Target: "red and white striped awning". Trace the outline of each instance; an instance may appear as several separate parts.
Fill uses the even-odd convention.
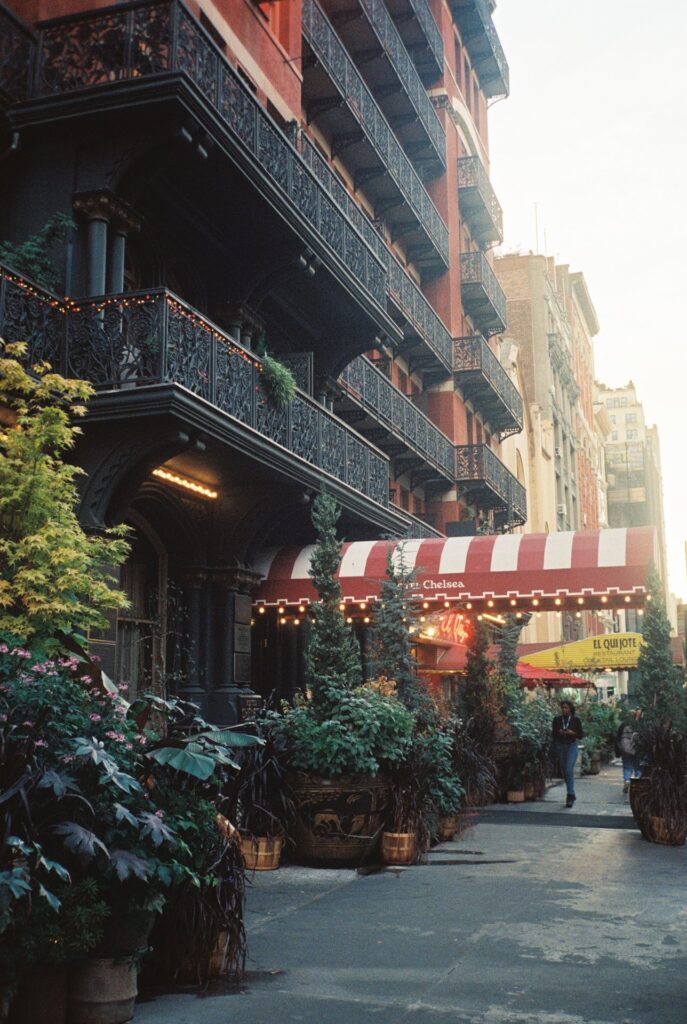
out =
[[[385,573],[387,552],[391,546],[396,564],[402,559],[406,569],[415,571],[413,596],[422,601],[484,605],[491,601],[502,610],[519,602],[544,609],[570,605],[593,607],[643,604],[649,567],[656,562],[656,532],[654,526],[545,534],[480,536],[397,541],[360,541],[344,543],[338,576],[345,603],[376,601]],[[308,574],[313,545],[300,549],[278,549],[265,552],[257,567],[265,578],[253,598],[258,605],[290,605],[315,601],[317,597]]]

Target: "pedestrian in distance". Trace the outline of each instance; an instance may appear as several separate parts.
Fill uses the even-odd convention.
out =
[[[641,778],[641,767],[637,751],[638,725],[642,715],[641,709],[637,708],[632,711],[630,720],[620,725],[616,737],[616,754],[622,758],[623,776],[623,795],[628,793],[631,778]]]
[[[579,752],[578,742],[584,735],[580,718],[575,715],[573,702],[564,699],[561,703],[561,714],[554,717],[552,727],[554,753],[559,762],[562,774],[566,782],[567,792],[565,808],[572,808],[576,798],[574,780],[574,770]]]

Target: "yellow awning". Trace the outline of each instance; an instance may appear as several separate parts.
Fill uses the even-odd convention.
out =
[[[640,633],[626,632],[595,636],[522,656],[521,660],[534,667],[556,670],[580,670],[627,669],[636,667],[639,654],[645,639]]]

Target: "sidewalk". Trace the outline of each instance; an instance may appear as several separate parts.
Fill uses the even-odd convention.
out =
[[[350,871],[324,871],[295,867],[255,876],[248,898],[249,976],[243,985],[203,997],[171,994],[137,1006],[135,1024],[281,1024],[288,1021],[303,1024],[400,1024],[685,1024],[687,999],[687,850],[649,845],[624,821],[630,809],[621,796],[621,770],[612,767],[600,776],[580,779],[575,810],[562,812],[562,787],[553,788],[542,803],[491,808],[460,840],[435,848],[427,865],[363,876]],[[566,828],[556,824],[562,814],[569,815]],[[597,819],[597,828],[587,825],[589,816]],[[607,827],[614,817],[622,827]]]

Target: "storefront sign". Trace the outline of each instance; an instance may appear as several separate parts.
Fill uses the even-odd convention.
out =
[[[556,670],[580,670],[627,669],[636,667],[638,659],[644,640],[640,633],[616,633],[589,637],[585,639],[523,656],[522,661],[535,667]]]

